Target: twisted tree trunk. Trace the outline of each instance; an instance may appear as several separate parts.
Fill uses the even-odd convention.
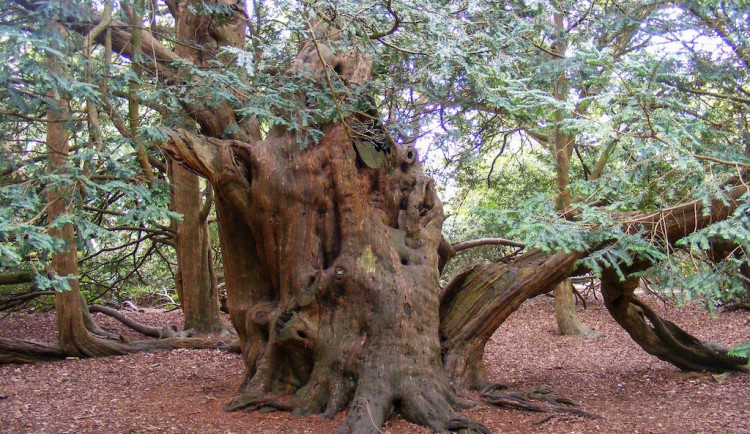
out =
[[[321,142],[302,151],[292,135],[270,135],[266,140],[254,143],[211,140],[183,131],[173,137],[168,149],[207,177],[216,189],[218,220],[225,260],[229,312],[241,339],[247,372],[242,394],[228,406],[234,410],[272,404],[265,396],[266,392],[295,394],[290,402],[282,406],[302,415],[319,411],[331,417],[353,402],[345,426],[353,432],[375,432],[399,403],[401,412],[413,421],[441,430],[473,425],[456,414],[461,402],[450,385],[441,361],[438,334],[438,267],[443,215],[432,181],[423,175],[412,147],[393,147],[390,169],[371,169],[360,165],[344,123],[332,125]]]

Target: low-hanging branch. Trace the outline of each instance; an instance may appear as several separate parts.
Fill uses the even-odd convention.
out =
[[[478,238],[480,239],[469,240],[455,243],[451,245],[452,249],[456,252],[486,245],[499,245],[520,248],[525,248],[527,244],[519,242],[502,238]]]
[[[91,313],[101,313],[109,316],[117,320],[128,327],[146,336],[158,338],[171,337],[176,337],[181,335],[175,328],[168,326],[161,327],[150,326],[139,322],[129,317],[117,309],[95,304],[88,307]]]
[[[30,272],[18,272],[14,273],[9,273],[0,275],[0,285],[13,285],[29,283],[33,282],[35,279],[34,273]]]

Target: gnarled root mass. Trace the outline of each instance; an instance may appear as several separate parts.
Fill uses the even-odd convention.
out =
[[[482,393],[480,398],[483,402],[494,405],[536,412],[553,412],[570,414],[590,418],[600,418],[600,416],[578,409],[575,402],[567,398],[553,394],[551,390],[546,388],[540,387],[532,388],[524,392],[514,391],[507,391],[505,386],[499,385],[492,385],[485,389]]]

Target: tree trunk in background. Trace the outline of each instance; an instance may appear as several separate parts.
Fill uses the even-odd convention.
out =
[[[577,315],[576,308],[576,301],[572,279],[567,278],[554,288],[554,295],[556,320],[560,334],[565,335],[581,335],[592,338],[601,336],[600,334],[592,330],[580,321]]]
[[[205,207],[203,206],[199,175],[182,167],[179,163],[171,162],[171,171],[174,211],[182,215],[182,220],[177,223],[176,245],[178,268],[175,278],[175,285],[184,314],[184,330],[200,334],[228,332],[221,318],[218,294],[218,285],[214,273],[210,247],[210,233],[208,229],[208,212],[211,206],[212,196],[207,194]],[[186,41],[175,46],[175,53],[199,66],[203,66],[206,54],[195,45],[215,45],[204,39],[208,36],[205,30],[201,30],[201,24],[206,29],[214,27],[208,23],[214,18],[209,15],[195,15],[189,10],[190,2],[181,2],[177,24],[177,36],[179,41]],[[225,119],[220,123],[203,127],[210,134],[222,137],[229,121]]]
[[[182,219],[177,225],[176,233],[177,271],[175,278],[175,284],[184,315],[184,329],[198,334],[223,333],[227,331],[220,315],[217,283],[213,273],[210,249],[210,234],[207,221],[208,213],[204,212],[199,176],[178,164],[171,163],[171,180],[173,188],[173,210],[182,215]],[[211,200],[210,195],[207,199],[206,208],[210,209]]]
[[[55,297],[56,322],[58,341],[64,353],[70,356],[97,356],[123,353],[115,347],[111,347],[103,340],[96,337],[87,327],[84,319],[89,315],[79,287],[78,274],[78,258],[76,245],[75,228],[71,222],[58,227],[53,223],[71,212],[73,191],[72,187],[49,186],[47,193],[47,208],[50,235],[61,240],[63,244],[62,249],[52,255],[52,271],[58,276],[66,278],[70,290],[56,292]],[[47,109],[47,121],[46,144],[49,157],[49,172],[64,174],[68,172],[69,133],[65,125],[69,118],[66,100],[59,95],[60,91],[52,89],[48,94],[49,100],[55,102]],[[50,57],[51,70],[63,73],[58,57]],[[92,326],[94,322],[87,318]],[[57,32],[64,31],[58,27]]]
[[[575,137],[570,134],[564,132],[559,124],[564,121],[566,117],[563,109],[559,109],[555,115],[556,125],[553,131],[556,167],[556,184],[557,188],[556,209],[560,213],[571,205],[571,194],[569,189],[570,177],[570,162],[575,145]],[[578,335],[595,336],[594,332],[581,322],[577,315],[572,281],[568,279],[560,284],[554,291],[555,301],[555,313],[559,331],[563,335]],[[556,60],[563,60],[567,46],[565,39],[565,30],[562,13],[555,13],[553,19],[557,32],[555,41],[552,46],[553,52],[560,56]],[[558,101],[567,101],[570,88],[565,72],[561,72],[554,86],[553,94]]]

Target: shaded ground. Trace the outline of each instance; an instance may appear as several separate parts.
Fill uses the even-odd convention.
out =
[[[546,415],[482,406],[465,413],[498,432],[750,432],[750,375],[733,375],[724,379],[708,374],[685,373],[644,353],[612,320],[601,303],[591,301],[588,309],[579,311],[582,320],[605,336],[595,340],[557,336],[552,298],[542,297],[529,301],[501,327],[491,341],[485,354],[491,379],[519,390],[542,385],[579,403],[582,409],[603,416],[597,420],[560,415],[543,422]],[[170,352],[28,365],[0,365],[0,432],[77,432],[330,433],[343,421],[344,415],[328,421],[318,416],[300,418],[284,413],[224,413],[221,406],[231,399],[241,379],[242,369],[239,355],[213,350],[179,350]],[[750,340],[750,314],[743,312],[722,313],[715,320],[695,305],[680,310],[652,299],[651,303],[659,313],[700,338],[731,346]],[[0,321],[0,335],[48,341],[54,340],[53,313],[37,314],[17,314]],[[181,324],[180,313],[152,311],[130,315],[153,325]],[[382,431],[392,433],[426,433],[430,431],[399,418],[388,423]],[[96,318],[107,330],[121,330],[117,323],[97,313]],[[125,337],[141,339],[128,331]]]

